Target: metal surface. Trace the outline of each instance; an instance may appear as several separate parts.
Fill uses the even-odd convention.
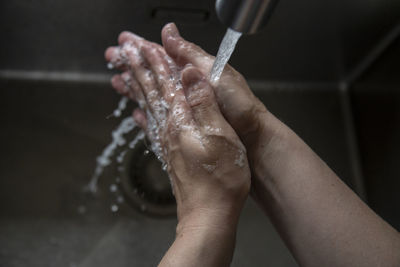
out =
[[[121,205],[118,213],[112,213],[110,207],[115,201],[115,195],[108,189],[119,173],[116,165],[109,166],[100,181],[99,193],[95,197],[82,193],[82,187],[87,184],[94,170],[96,157],[111,139],[111,130],[119,123],[118,119],[106,119],[118,102],[118,97],[111,89],[109,83],[26,80],[0,79],[0,117],[2,124],[0,135],[0,145],[2,149],[0,175],[0,266],[7,266],[152,266],[156,265],[174,238],[176,221],[175,217],[162,219],[146,216],[126,203]],[[345,124],[341,108],[341,96],[334,86],[308,84],[294,87],[289,84],[252,83],[252,87],[260,98],[275,115],[295,130],[348,184],[352,187],[352,164],[348,155]],[[264,213],[249,199],[240,220],[235,255],[232,266],[263,266],[267,263],[279,267],[292,267],[296,264]],[[128,110],[123,116],[130,115]]]
[[[400,170],[399,166],[400,158],[400,78],[399,74],[400,68],[400,35],[396,40],[392,43],[379,59],[374,62],[355,82],[350,89],[350,93],[354,112],[354,118],[365,180],[365,185],[369,204],[379,215],[399,231],[400,231],[400,196],[399,192],[400,184]]]
[[[256,32],[266,25],[270,17],[277,2],[277,0],[217,0],[215,6],[217,15],[224,25],[238,32],[251,34]]]
[[[91,2],[75,0],[61,1],[43,0],[38,3],[27,0],[0,1],[0,28],[2,42],[0,42],[0,70],[68,72],[81,73],[108,73],[103,57],[105,47],[116,44],[117,35],[124,30],[130,30],[156,42],[160,42],[160,30],[165,23],[175,21],[184,37],[202,47],[207,51],[215,55],[226,29],[219,20],[215,12],[215,0],[200,0],[196,1],[178,0],[148,0],[144,1],[104,0],[97,0],[95,6]],[[247,36],[241,39],[231,59],[230,63],[249,79],[283,82],[336,82],[349,73],[377,42],[397,23],[400,16],[400,1],[396,0],[354,0],[348,1],[322,0],[285,0],[278,3],[266,27],[260,33]],[[187,21],[188,16],[193,21]]]
[[[108,189],[116,174],[116,167],[110,166],[101,181],[99,194],[95,197],[86,196],[81,189],[88,181],[93,171],[96,157],[110,140],[110,130],[118,124],[118,120],[105,119],[118,102],[118,96],[113,92],[108,84],[80,83],[72,82],[8,81],[0,80],[2,130],[0,138],[2,150],[0,174],[0,266],[155,266],[174,238],[176,219],[172,218],[164,220],[148,218],[125,204],[116,215],[111,212],[110,207],[114,200]],[[237,249],[242,261],[246,259],[255,263],[264,255],[245,247],[251,242],[262,244],[279,251],[281,264],[293,262],[278,237],[264,216],[253,204],[249,202],[242,220],[239,240],[243,240]],[[255,224],[263,225],[262,232],[252,229]],[[81,206],[85,207],[86,211],[82,212]]]
[[[353,87],[352,98],[358,137],[366,190],[370,207],[395,228],[400,232],[400,193],[399,195],[400,182],[399,178],[400,174],[399,161],[400,163],[400,95],[399,86],[380,85],[368,84],[358,84]]]
[[[123,30],[131,30],[151,40],[160,41],[160,29],[166,22],[175,21],[184,37],[215,53],[225,30],[215,14],[214,0],[189,1],[185,0],[114,1],[98,0],[95,4],[79,0],[59,1],[44,0],[39,3],[26,0],[0,2],[0,30],[2,34],[0,45],[0,145],[1,149],[0,172],[0,266],[155,266],[174,238],[176,222],[175,217],[157,218],[148,216],[125,202],[115,214],[110,209],[117,196],[108,189],[119,173],[117,165],[109,166],[101,179],[99,193],[94,197],[81,191],[89,180],[95,167],[95,158],[110,141],[110,132],[120,121],[106,118],[116,106],[119,98],[108,85],[111,73],[106,69],[103,56],[105,46],[116,44],[116,35]],[[400,231],[399,167],[400,151],[399,75],[400,43],[386,33],[396,28],[400,14],[400,0],[309,1],[281,0],[263,33],[243,37],[230,63],[247,78],[255,79],[250,85],[270,111],[287,124],[353,189],[365,189],[370,207]],[[262,266],[291,267],[297,265],[267,218],[249,198],[240,220],[233,266]],[[130,115],[131,105],[123,116]],[[370,60],[371,51],[378,56]],[[159,171],[152,166],[149,171]]]
[[[140,142],[133,148],[128,151],[120,165],[119,172],[121,180],[121,186],[125,196],[131,206],[146,214],[162,217],[175,216],[176,214],[176,202],[173,194],[169,178],[166,172],[162,170],[161,162],[156,157],[153,153],[150,152],[146,146],[147,142]]]

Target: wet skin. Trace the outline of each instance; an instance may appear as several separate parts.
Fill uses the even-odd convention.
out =
[[[176,257],[169,256],[187,249],[193,254],[212,249],[207,254],[215,254],[219,256],[202,259],[202,264],[208,261],[207,266],[228,266],[232,256],[237,222],[250,188],[250,173],[246,156],[246,150],[236,133],[222,115],[213,90],[204,73],[192,64],[178,65],[172,60],[161,46],[147,41],[131,33],[124,32],[119,37],[120,47],[110,47],[106,52],[106,59],[116,67],[122,69],[123,73],[112,78],[112,84],[117,91],[138,102],[140,107],[134,111],[133,115],[138,124],[145,129],[152,142],[160,142],[160,156],[167,165],[167,170],[172,182],[177,204],[178,223],[176,240],[160,265],[176,265]],[[191,266],[195,261],[186,255],[180,259],[182,266]],[[207,245],[211,240],[221,248],[213,248]],[[186,245],[188,236],[193,247]],[[201,242],[193,243],[198,238]],[[207,243],[203,241],[207,236]]]
[[[133,112],[134,119],[151,135],[154,122],[148,114],[153,114],[157,125],[161,127],[161,146],[164,150],[163,155],[173,182],[177,198],[179,223],[177,229],[177,238],[160,264],[169,266],[228,266],[232,256],[237,220],[250,186],[249,165],[252,172],[251,183],[253,196],[268,215],[294,256],[301,266],[400,266],[400,234],[380,218],[354,194],[318,156],[289,128],[272,115],[252,93],[243,77],[230,66],[226,66],[219,82],[211,86],[207,80],[214,58],[195,45],[183,39],[174,24],[167,24],[162,31],[163,46],[149,42],[129,32],[123,32],[119,37],[119,46],[106,49],[106,59],[125,72],[112,78],[112,84],[117,91],[138,102],[141,107]],[[248,165],[234,164],[244,150],[243,144],[247,150]],[[168,103],[166,124],[162,118],[164,112],[159,103],[163,98]],[[123,47],[132,42],[136,49],[127,54]]]

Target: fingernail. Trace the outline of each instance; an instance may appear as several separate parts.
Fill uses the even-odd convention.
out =
[[[124,82],[121,80],[120,76],[116,75],[114,75],[111,80],[112,87],[115,89],[119,92],[124,92],[125,86]]]
[[[146,127],[146,119],[143,115],[142,111],[141,111],[137,109],[135,109],[133,113],[133,117],[135,121],[139,126],[140,128],[145,129]]]
[[[168,24],[168,35],[172,37],[180,37],[179,31],[174,22]]]
[[[115,48],[113,47],[109,47],[105,50],[104,55],[104,56],[107,61],[111,61],[113,60],[115,56],[115,51],[114,53]]]

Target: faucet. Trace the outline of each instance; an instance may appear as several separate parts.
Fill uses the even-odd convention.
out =
[[[247,34],[251,34],[257,32],[261,27],[265,26],[275,6],[276,6],[277,0],[216,0],[216,12],[219,18],[222,22],[226,26],[230,28],[235,31]]]

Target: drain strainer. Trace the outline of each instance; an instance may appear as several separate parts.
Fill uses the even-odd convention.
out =
[[[169,178],[166,172],[162,170],[161,164],[153,153],[148,151],[144,143],[140,142],[131,150],[126,154],[120,172],[122,189],[128,202],[140,211],[152,215],[163,216],[176,215],[176,202],[171,189]]]

